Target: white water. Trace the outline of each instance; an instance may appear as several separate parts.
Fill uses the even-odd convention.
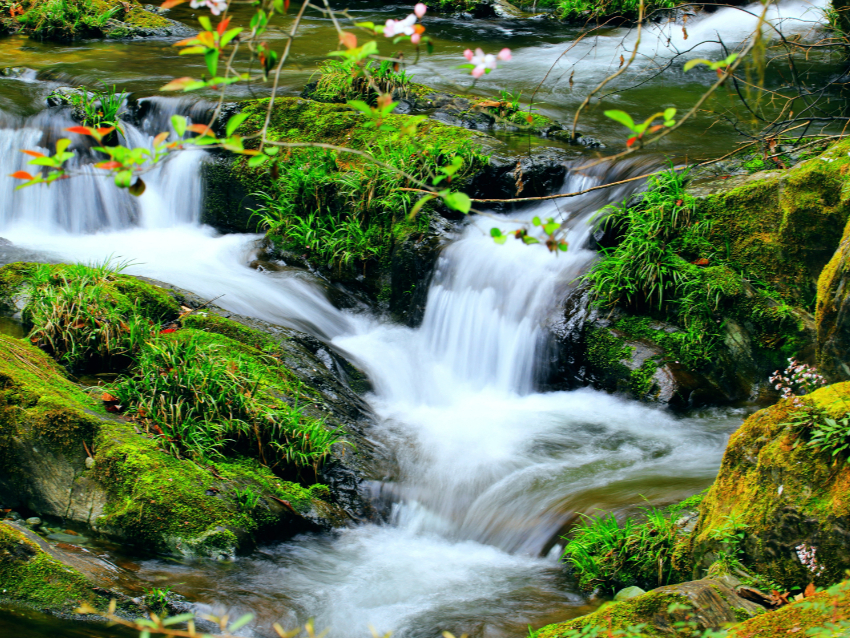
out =
[[[375,491],[393,502],[390,524],[351,527],[334,538],[305,536],[220,571],[203,596],[209,604],[253,609],[261,615],[255,631],[280,617],[292,624],[312,616],[335,636],[366,637],[369,625],[404,636],[434,636],[442,629],[494,636],[525,634],[525,626],[566,615],[583,600],[565,585],[551,548],[564,524],[578,512],[622,508],[640,502],[641,495],[655,501],[687,496],[707,483],[716,471],[727,433],[740,418],[733,414],[677,418],[659,410],[589,390],[548,393],[534,391],[535,367],[548,318],[594,255],[585,249],[588,217],[604,202],[597,198],[571,199],[568,204],[547,203],[521,213],[526,217],[571,215],[570,252],[557,255],[513,241],[497,247],[488,236],[490,220],[471,225],[444,252],[430,289],[424,322],[415,330],[334,309],[318,286],[300,276],[270,277],[249,268],[254,236],[220,236],[198,225],[201,203],[198,175],[202,154],[186,153],[146,176],[147,192],[138,202],[91,174],[51,186],[16,192],[0,180],[0,234],[25,249],[43,251],[56,259],[90,261],[114,255],[137,262],[129,271],[167,281],[210,298],[225,294],[217,303],[233,311],[304,329],[334,343],[368,372],[376,390],[368,399],[380,419],[372,435],[387,447],[395,461]],[[4,175],[24,166],[18,148],[35,148],[45,128],[60,129],[62,123],[40,117],[0,130],[0,166]],[[127,137],[134,145],[146,145],[179,104],[166,102],[141,130],[128,127]],[[598,176],[572,176],[563,187],[572,191],[602,178]],[[180,582],[181,568],[146,565],[147,573],[163,572]],[[623,193],[607,194],[611,201],[620,201]]]

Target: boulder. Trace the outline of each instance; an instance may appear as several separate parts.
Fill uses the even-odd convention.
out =
[[[850,466],[842,456],[834,457],[827,451],[819,452],[805,444],[800,434],[791,424],[803,409],[814,409],[838,419],[850,411],[850,381],[821,388],[801,399],[785,399],[750,416],[730,439],[716,480],[701,503],[699,520],[692,538],[696,574],[722,556],[738,557],[745,567],[789,589],[804,589],[808,583],[827,585],[841,580],[850,565],[850,504],[847,497],[850,480]],[[805,566],[801,560],[801,549],[815,554],[815,566]]]
[[[850,317],[850,222],[848,222],[839,245],[831,259],[819,276],[816,312],[817,340],[817,362],[819,371],[833,381],[850,380]]]
[[[535,638],[554,638],[577,635],[569,631],[591,635],[592,628],[597,627],[604,630],[626,630],[632,627],[638,635],[648,637],[679,636],[683,623],[688,623],[695,631],[716,630],[764,612],[764,608],[737,595],[733,583],[707,578],[700,580],[656,588],[647,593],[625,600],[604,605],[596,612],[565,622],[546,626],[535,632]]]

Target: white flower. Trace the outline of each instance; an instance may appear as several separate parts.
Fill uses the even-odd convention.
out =
[[[218,15],[226,10],[228,6],[227,0],[191,0],[190,7],[195,8],[208,7],[213,15]]]
[[[492,54],[486,54],[478,47],[474,53],[469,49],[464,52],[464,56],[474,67],[470,74],[475,78],[479,78],[489,70],[493,70],[497,68],[499,59],[505,60],[509,60],[511,56],[509,49],[503,49],[497,56]]]
[[[385,22],[384,35],[387,37],[393,37],[397,35],[403,35],[412,36],[415,32],[414,26],[417,20],[416,14],[411,14],[406,18],[400,21],[389,19]]]

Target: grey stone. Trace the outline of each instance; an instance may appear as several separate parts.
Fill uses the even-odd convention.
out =
[[[41,519],[37,517],[26,518],[25,523],[27,526],[32,528],[40,526],[42,523]]]
[[[620,590],[615,594],[614,599],[616,601],[623,601],[632,599],[642,595],[646,593],[646,591],[636,586],[631,586]]]

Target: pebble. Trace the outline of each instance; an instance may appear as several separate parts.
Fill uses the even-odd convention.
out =
[[[95,464],[95,460],[94,458],[89,456],[90,457],[86,457],[85,461],[85,465],[87,469],[91,469]]]
[[[42,523],[41,519],[37,517],[26,518],[25,523],[27,526],[32,528],[40,526]]]
[[[646,591],[636,586],[631,586],[620,590],[615,594],[614,599],[616,601],[623,601],[632,599],[642,595],[646,593]]]

